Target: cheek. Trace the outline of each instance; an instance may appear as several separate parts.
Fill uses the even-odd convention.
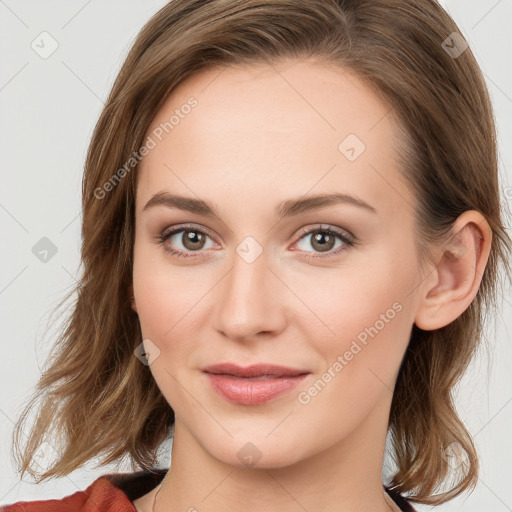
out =
[[[361,383],[373,372],[377,375],[373,377],[378,383],[378,376],[384,383],[393,383],[395,374],[407,345],[412,324],[411,303],[412,275],[400,274],[390,269],[399,268],[392,258],[379,258],[379,265],[366,265],[363,273],[359,270],[354,272],[344,271],[344,275],[339,280],[331,279],[327,293],[318,291],[311,296],[311,304],[315,305],[316,316],[322,320],[324,327],[314,334],[310,326],[309,331],[318,351],[322,354],[323,363],[328,369],[341,357],[343,370],[338,372],[351,379],[351,386],[361,379]]]
[[[310,413],[312,417],[316,414],[338,419],[337,427],[348,433],[358,425],[360,421],[381,404],[385,403],[392,395],[397,372],[408,342],[409,312],[402,300],[394,300],[399,294],[389,293],[390,284],[384,279],[380,285],[373,280],[367,284],[359,280],[351,295],[347,289],[337,289],[323,313],[329,318],[326,322],[334,332],[321,337],[316,335],[315,350],[321,355],[322,367],[317,368],[316,380],[310,382],[310,387],[303,388],[298,400],[305,407],[304,411],[315,411]]]
[[[317,375],[299,393],[297,400],[300,405],[301,417],[305,429],[313,431],[318,428],[318,421],[333,428],[323,428],[324,437],[322,443],[328,444],[353,432],[371,414],[374,419],[388,413],[387,406],[392,397],[397,372],[409,339],[408,331],[410,327],[411,309],[405,301],[402,291],[407,286],[397,278],[393,279],[387,274],[376,274],[369,270],[367,276],[359,276],[343,280],[343,286],[331,286],[330,300],[323,302],[323,309],[318,313],[335,334],[324,329],[321,335],[310,328],[308,332],[322,363],[317,369]]]
[[[155,248],[139,247],[136,244],[134,253],[133,282],[138,315],[143,338],[151,340],[158,348],[159,354],[149,367],[155,381],[168,403],[175,409],[181,410],[186,406],[187,398],[178,382],[187,381],[182,377],[186,367],[184,362],[190,360],[195,348],[193,339],[199,339],[194,330],[200,323],[197,317],[199,305],[194,306],[198,301],[198,290],[190,286],[190,270],[188,277],[177,267],[171,267],[163,250],[161,256]]]
[[[133,273],[133,283],[138,315],[142,330],[144,336],[162,342],[173,337],[176,330],[182,330],[194,320],[194,306],[197,302],[202,288],[199,284],[201,282],[200,271],[193,270],[194,279],[191,279],[191,270],[184,267],[172,266],[168,260],[169,257],[161,247],[139,246],[135,243]]]

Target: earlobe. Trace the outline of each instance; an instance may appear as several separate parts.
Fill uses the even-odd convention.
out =
[[[441,249],[438,262],[428,278],[423,282],[421,302],[415,320],[416,326],[424,330],[433,330],[446,326],[457,318],[470,306],[478,291],[490,251],[492,238],[492,231],[486,220],[480,212],[473,210],[462,213],[457,220],[453,228],[454,236]]]

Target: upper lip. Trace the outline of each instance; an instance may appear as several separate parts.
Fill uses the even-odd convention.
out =
[[[270,377],[284,377],[295,376],[310,373],[310,371],[293,368],[269,364],[264,363],[243,367],[233,363],[222,363],[220,364],[211,365],[202,369],[202,371],[212,374],[224,374],[242,378],[247,377],[269,376]]]

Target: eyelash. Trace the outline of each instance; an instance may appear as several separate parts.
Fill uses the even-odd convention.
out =
[[[324,227],[321,225],[315,228],[300,231],[299,236],[296,243],[307,236],[317,232],[325,233],[337,237],[345,244],[335,250],[324,253],[320,253],[312,254],[306,251],[306,258],[312,259],[333,257],[350,248],[356,245],[355,237],[347,232],[342,231],[332,227]],[[170,247],[165,243],[169,238],[177,233],[188,230],[202,234],[212,238],[207,232],[197,228],[193,225],[181,225],[170,231],[167,231],[167,228],[157,236],[156,242],[163,246],[164,250],[176,257],[181,258],[197,257],[200,251],[194,251],[186,252],[174,249]]]

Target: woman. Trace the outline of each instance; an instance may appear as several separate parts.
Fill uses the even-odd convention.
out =
[[[40,477],[64,476],[98,455],[108,464],[129,455],[134,473],[105,475],[80,492],[51,504],[53,510],[78,510],[160,512],[165,510],[366,511],[414,510],[412,502],[439,505],[476,486],[478,461],[473,441],[454,409],[452,393],[482,339],[484,307],[495,306],[500,262],[510,278],[508,255],[512,244],[502,224],[492,109],[481,71],[452,19],[435,1],[387,0],[330,1],[258,0],[213,1],[173,0],[158,12],[141,31],[118,76],[94,132],[86,162],[83,185],[82,274],[74,310],[34,398],[45,398],[27,443],[20,448],[20,433],[32,402],[20,418],[14,437],[21,473],[34,472],[30,462],[52,427],[59,458]],[[155,469],[156,451],[172,431],[172,463],[168,471]],[[390,482],[382,483],[384,454],[390,454],[395,467]],[[6,511],[46,509],[47,501],[5,506]]]

